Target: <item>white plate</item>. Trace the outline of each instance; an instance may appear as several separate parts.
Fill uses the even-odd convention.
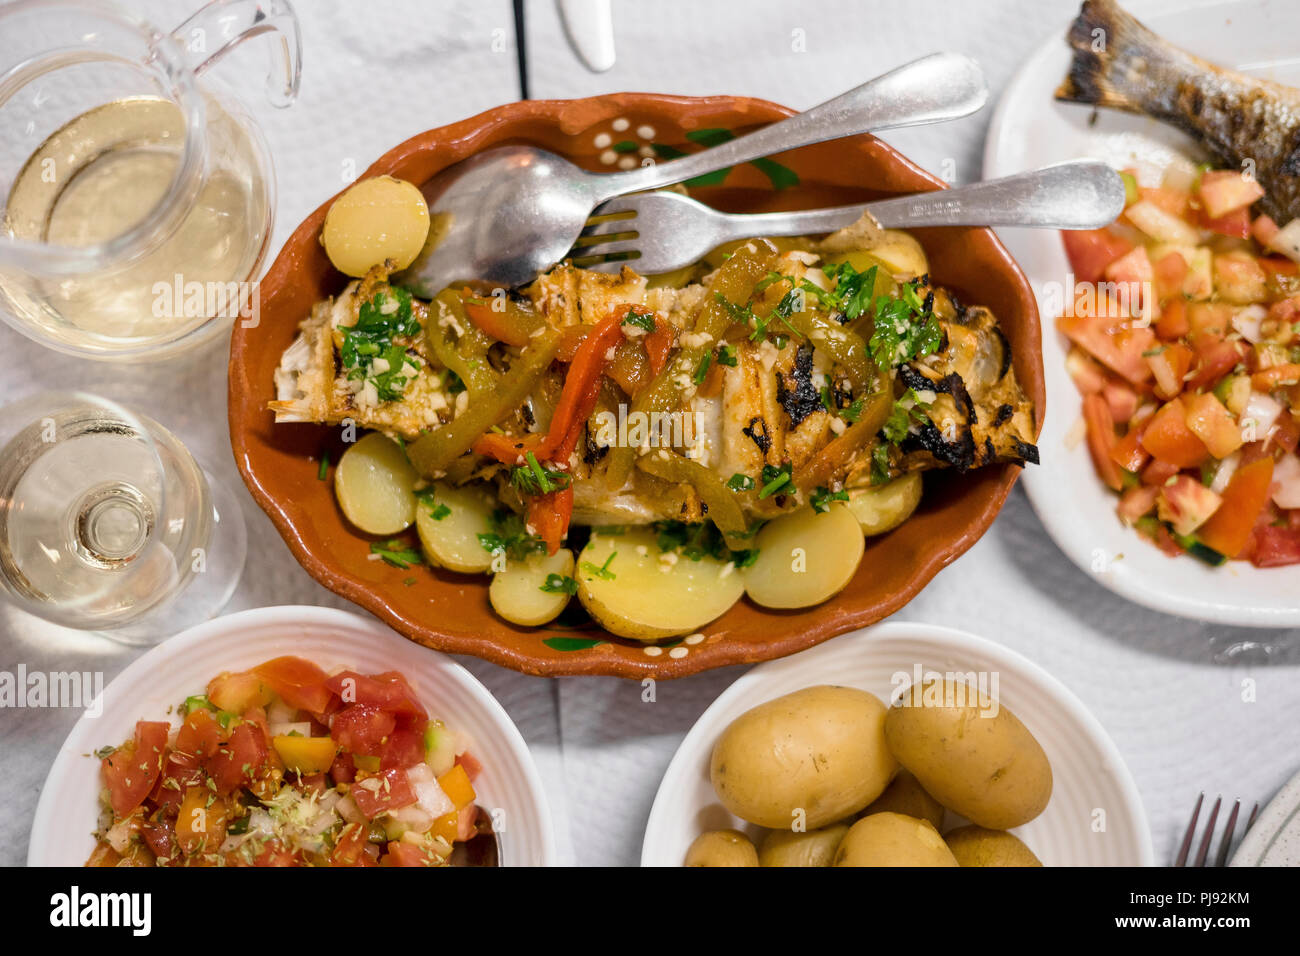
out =
[[[502,865],[538,866],[555,865],[556,855],[552,821],[541,781],[524,741],[503,708],[480,682],[452,658],[409,642],[378,621],[335,609],[289,606],[244,611],[204,623],[162,643],[135,661],[104,689],[101,717],[82,716],[67,738],[45,782],[32,826],[28,865],[81,866],[93,850],[98,794],[102,788],[100,762],[89,755],[96,749],[131,738],[137,719],[159,720],[186,696],[201,692],[209,680],[223,670],[243,670],[277,656],[291,654],[309,659],[328,671],[349,668],[371,673],[396,670],[404,674],[429,712],[473,739],[472,752],[484,767],[475,784],[480,807],[499,812]]]
[[[997,698],[1023,721],[1043,747],[1052,766],[1054,785],[1050,804],[1040,816],[1015,831],[1047,866],[1152,865],[1154,859],[1148,826],[1136,787],[1118,751],[1098,722],[1062,684],[1025,658],[994,643],[957,630],[919,623],[887,623],[833,639],[796,655],[757,666],[738,679],[706,711],[688,733],[668,767],[651,810],[642,849],[642,866],[681,866],[690,843],[704,830],[733,827],[757,836],[758,829],[731,816],[718,801],[709,779],[710,754],[717,738],[734,719],[760,703],[809,686],[836,684],[864,688],[888,702],[897,674],[912,674],[915,666],[942,672],[985,671],[998,676]],[[1104,820],[1104,831],[1093,830],[1097,820]]]
[[[1279,792],[1260,815],[1235,852],[1229,865],[1235,867],[1259,866],[1300,867],[1300,774],[1296,774]]]
[[[1214,569],[1186,556],[1171,560],[1133,530],[1124,528],[1115,514],[1116,497],[1097,480],[1084,441],[1072,442],[1069,435],[1080,435],[1081,399],[1064,368],[1065,342],[1054,326],[1056,304],[1069,269],[1058,233],[1027,230],[1000,230],[1000,235],[1038,292],[1044,332],[1047,414],[1039,445],[1042,465],[1025,469],[1023,484],[1048,533],[1071,560],[1110,589],[1135,602],[1160,611],[1217,623],[1272,627],[1300,625],[1300,566],[1261,570],[1239,561]],[[984,176],[992,178],[1064,160],[1090,157],[1155,173],[1175,154],[1198,157],[1193,141],[1173,129],[1148,118],[1100,109],[1091,125],[1092,107],[1055,102],[1052,94],[1067,73],[1070,57],[1062,22],[1010,83],[996,110],[986,145]],[[1190,4],[1181,2],[1124,2],[1124,6],[1161,36],[1216,63],[1300,86],[1300,60],[1293,41],[1300,29],[1300,7],[1289,0],[1241,0]]]

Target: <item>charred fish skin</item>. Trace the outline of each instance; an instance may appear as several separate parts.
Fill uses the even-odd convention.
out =
[[[1222,163],[1237,169],[1253,162],[1255,176],[1268,193],[1261,203],[1281,224],[1300,215],[1300,90],[1223,69],[1166,42],[1110,0],[1085,0],[1066,38],[1074,53],[1069,75],[1055,93],[1058,100],[1108,107],[1149,116],[1171,124],[1195,138]]]

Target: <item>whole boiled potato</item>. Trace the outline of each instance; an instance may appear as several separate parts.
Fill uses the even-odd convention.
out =
[[[689,867],[757,867],[759,863],[757,852],[752,843],[744,834],[734,830],[708,831],[697,837],[688,850],[684,864]]]
[[[999,830],[1020,826],[1039,815],[1047,805],[1052,791],[1052,771],[1044,751],[1032,734],[1012,712],[975,688],[957,681],[935,679],[909,689],[887,715],[884,732],[890,751],[917,779],[925,790],[943,805],[982,827]]]
[[[831,867],[838,846],[849,829],[848,824],[839,824],[805,832],[770,830],[761,842],[758,856],[760,867]]]
[[[863,817],[852,826],[841,842],[835,856],[834,865],[838,867],[955,867],[959,864],[935,828],[927,821],[892,812],[884,812]]]
[[[884,744],[883,727],[886,709],[879,699],[864,691],[846,687],[818,686],[798,691],[760,705],[741,715],[722,733],[712,752],[710,776],[721,803],[736,816],[770,829],[789,829],[796,821],[811,830],[839,820],[864,808],[885,789],[899,766]]]
[[[1042,867],[1042,863],[1028,847],[1016,836],[1004,831],[992,830],[973,825],[953,829],[943,838],[961,867]]]
[[[863,816],[881,812],[894,812],[929,821],[937,830],[942,826],[945,810],[943,806],[929,794],[925,790],[909,771],[902,770],[879,797],[863,811]]]

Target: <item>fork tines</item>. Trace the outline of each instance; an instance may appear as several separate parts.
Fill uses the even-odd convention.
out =
[[[1223,797],[1219,795],[1212,807],[1193,861],[1190,865],[1198,867],[1206,866]],[[1233,841],[1241,803],[1238,798],[1231,808],[1213,865],[1220,867],[1226,866]],[[1205,796],[1203,792],[1198,797],[1174,863],[1175,868],[1188,866],[1188,856],[1195,836],[1197,824]],[[1243,831],[1243,836],[1254,823],[1259,808],[1256,802]]]

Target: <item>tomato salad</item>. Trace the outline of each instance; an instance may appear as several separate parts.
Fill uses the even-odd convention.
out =
[[[1251,212],[1265,192],[1246,172],[1201,168],[1190,174],[1171,167],[1159,187],[1140,187],[1132,170],[1123,172],[1129,200],[1121,219],[1106,229],[1062,234],[1075,279],[1074,296],[1057,326],[1071,343],[1066,365],[1083,398],[1083,418],[1090,455],[1101,480],[1118,495],[1118,516],[1172,555],[1189,554],[1213,565],[1240,559],[1263,568],[1300,563],[1300,354],[1300,246],[1292,224],[1281,230],[1269,216]]]
[[[240,673],[222,673],[208,684],[205,694],[184,700],[178,729],[166,721],[138,721],[132,740],[100,752],[104,785],[98,843],[86,865],[418,866],[447,865],[454,847],[489,827],[475,805],[474,780],[480,769],[461,736],[427,714],[401,673],[391,672],[369,676],[346,670],[330,675],[310,661],[282,656]]]

